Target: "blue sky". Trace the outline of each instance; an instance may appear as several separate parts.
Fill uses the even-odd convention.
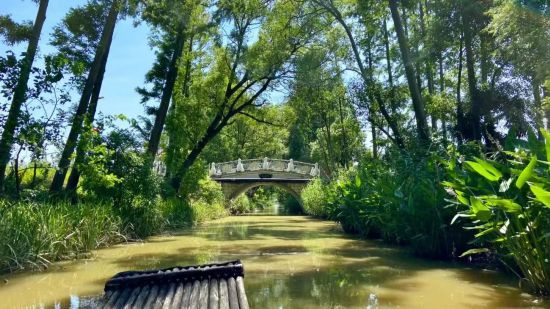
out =
[[[155,58],[154,52],[148,45],[149,27],[143,23],[135,28],[131,19],[127,19],[117,23],[107,66],[101,94],[102,98],[97,109],[105,115],[125,114],[132,118],[144,112],[141,104],[139,95],[135,92],[135,88],[143,84],[145,74],[151,66]],[[86,0],[53,0],[49,2],[46,21],[42,33],[39,45],[39,51],[40,55],[52,53],[54,49],[49,45],[50,35],[54,26],[58,24],[71,7],[79,6],[87,2]],[[34,20],[38,6],[32,0],[0,0],[0,15],[9,14],[15,21]],[[0,54],[4,55],[7,50],[12,50],[19,54],[26,49],[27,43],[16,46],[7,46],[0,42]],[[73,102],[78,102],[79,96],[76,92],[73,96]]]

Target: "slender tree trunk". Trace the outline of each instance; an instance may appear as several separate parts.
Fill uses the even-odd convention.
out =
[[[18,151],[16,156],[14,160],[14,168],[15,184],[15,188],[16,198],[18,198],[20,197],[21,187],[21,178],[19,174],[19,165],[20,155],[23,149],[23,147],[21,146]]]
[[[26,99],[27,86],[38,45],[43,25],[46,18],[46,13],[49,0],[40,0],[39,7],[33,26],[32,35],[29,42],[26,53],[21,65],[21,70],[14,93],[13,98],[0,141],[0,194],[4,189],[5,175],[7,164],[9,163],[11,150],[13,145],[15,132],[19,119],[21,108]]]
[[[398,11],[397,0],[389,0],[390,8],[394,24],[399,43],[401,54],[405,68],[406,74],[414,110],[417,126],[417,130],[419,137],[422,142],[429,142],[428,128],[426,120],[426,115],[424,103],[422,99],[419,87],[416,83],[414,66],[410,57],[408,46],[408,41],[404,33],[400,16]]]
[[[163,129],[165,124],[167,114],[170,104],[175,83],[178,73],[178,62],[181,56],[183,49],[185,38],[184,31],[185,33],[185,28],[182,23],[177,35],[173,53],[161,98],[159,108],[156,114],[155,121],[151,133],[147,147],[147,152],[151,158],[154,158],[157,154]]]
[[[114,0],[111,6],[96,53],[81,96],[79,104],[77,108],[69,134],[50,188],[50,192],[57,193],[61,191],[70,163],[70,159],[77,145],[77,141],[80,134],[85,116],[96,81],[100,72],[102,62],[110,41],[114,32],[115,27],[119,11],[119,0]]]
[[[540,83],[536,78],[532,78],[532,83],[533,93],[535,105],[535,121],[537,128],[536,128],[540,139],[542,137],[540,131],[540,129],[544,127],[543,120],[544,116],[543,114],[543,110],[541,92],[541,88]]]
[[[372,141],[372,151],[373,159],[377,159],[378,157],[377,136],[375,124],[371,123]]]
[[[93,125],[97,108],[99,98],[103,81],[111,45],[112,41],[112,36],[111,36],[101,63],[100,71],[96,80],[84,122],[85,126]],[[86,148],[85,141],[81,138],[78,144],[76,157],[66,186],[66,190],[71,191],[76,191],[80,178],[79,165],[84,162]]]
[[[30,187],[32,188],[30,189],[35,189],[36,185],[37,173],[37,164],[36,159],[33,163],[33,175]]]
[[[464,120],[464,114],[462,106],[461,95],[462,74],[463,68],[463,37],[461,37],[460,42],[458,60],[457,88],[456,97],[457,95],[457,107],[456,111],[457,123],[458,134],[457,135],[458,143],[461,144],[464,137],[463,133],[465,125]]]
[[[439,76],[440,92],[441,96],[445,96],[445,84],[443,66],[443,57],[442,53],[439,53],[438,61],[439,63]],[[448,137],[447,134],[447,121],[446,116],[443,116],[441,120],[442,129],[443,137],[444,142],[446,143]]]
[[[350,158],[348,155],[348,148],[347,133],[344,120],[344,115],[343,111],[342,102],[344,99],[339,97],[338,99],[339,109],[340,123],[342,127],[342,135],[341,148],[342,146],[341,152],[342,154],[341,159],[342,166],[346,168],[347,169]]]
[[[387,28],[387,23],[385,17],[383,21],[384,33],[384,40],[386,60],[386,66],[388,78],[388,85],[390,89],[390,99],[392,112],[395,113],[397,110],[397,105],[395,101],[395,91],[393,81],[393,77],[391,59],[390,49],[389,32]]]
[[[462,20],[464,32],[464,41],[466,53],[466,64],[468,79],[468,84],[469,92],[472,104],[471,113],[471,119],[473,123],[471,124],[473,131],[473,140],[481,140],[481,128],[480,103],[477,86],[475,67],[475,63],[473,47],[472,31],[469,18],[464,13]]]

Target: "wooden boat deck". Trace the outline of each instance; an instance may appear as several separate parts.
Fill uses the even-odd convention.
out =
[[[249,309],[243,281],[244,271],[241,261],[232,261],[227,263],[168,268],[160,270],[146,271],[133,271],[118,273],[105,284],[104,308],[180,308],[221,309]]]

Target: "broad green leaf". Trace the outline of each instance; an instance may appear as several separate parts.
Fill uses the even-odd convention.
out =
[[[512,212],[512,213],[521,211],[522,207],[518,204],[509,199],[495,198],[491,198],[486,201],[491,205],[496,206],[503,208],[506,212]]]
[[[487,170],[484,166],[479,163],[471,161],[466,161],[465,163],[469,166],[476,172],[485,178],[490,181],[497,181],[500,179],[501,175],[496,175]]]
[[[482,201],[475,197],[471,196],[470,198],[470,202],[472,211],[478,220],[482,221],[486,221],[490,219],[491,215],[491,211],[490,210],[487,206],[482,203]]]
[[[532,175],[535,166],[537,161],[537,157],[532,155],[530,163],[527,166],[521,173],[518,178],[516,182],[516,188],[521,189],[525,183]]]
[[[538,186],[530,184],[530,188],[532,192],[535,196],[537,201],[538,201],[544,204],[545,206],[550,207],[550,192],[549,192]]]
[[[488,161],[482,160],[478,158],[474,158],[476,162],[480,164],[488,171],[492,174],[499,178],[501,178],[503,174],[490,163]]]
[[[475,254],[484,253],[490,252],[489,251],[489,249],[485,248],[474,248],[476,249],[472,249],[468,250],[460,255],[460,257],[463,257]]]
[[[467,198],[464,196],[464,192],[457,190],[455,190],[456,195],[457,193],[457,198],[459,202],[465,205],[467,205],[469,206],[470,204]]]
[[[356,175],[355,180],[355,185],[358,189],[361,185],[361,180],[359,176],[360,175]]]

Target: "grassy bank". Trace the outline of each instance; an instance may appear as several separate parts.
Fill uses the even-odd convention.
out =
[[[73,205],[67,202],[0,202],[0,272],[10,272],[20,270],[34,270],[46,268],[55,261],[77,258],[87,256],[91,250],[130,240],[140,239],[170,229],[191,225],[227,215],[223,202],[217,195],[213,200],[202,197],[185,200],[164,200],[160,199],[122,206],[98,202],[86,202]]]

